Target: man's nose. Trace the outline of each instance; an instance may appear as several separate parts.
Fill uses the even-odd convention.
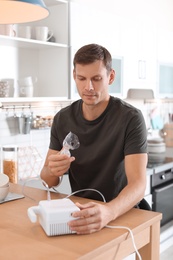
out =
[[[90,81],[89,79],[86,83],[86,89],[90,91],[94,89],[93,86],[91,79]]]

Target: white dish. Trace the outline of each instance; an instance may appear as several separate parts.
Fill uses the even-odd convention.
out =
[[[148,138],[147,140],[149,144],[157,144],[165,142],[164,141],[164,139],[159,137],[155,137],[157,138]]]
[[[9,185],[9,178],[6,174],[0,173],[0,187],[4,187]]]
[[[7,196],[9,192],[9,184],[8,186],[2,187],[0,187],[0,201],[3,201]]]
[[[148,143],[148,146],[151,147],[159,147],[163,146],[164,148],[165,144],[166,143],[161,142],[163,143]]]
[[[166,151],[166,148],[165,143],[162,143],[158,144],[148,144],[148,152],[151,153],[162,153]]]

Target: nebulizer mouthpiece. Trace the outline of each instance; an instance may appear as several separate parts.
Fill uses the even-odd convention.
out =
[[[65,138],[63,142],[63,147],[60,153],[63,154],[65,154],[69,156],[70,158],[71,154],[69,150],[73,150],[78,148],[80,145],[79,139],[78,139],[77,135],[76,135],[71,132],[69,132]]]

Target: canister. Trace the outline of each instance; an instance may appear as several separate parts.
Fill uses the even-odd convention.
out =
[[[18,169],[17,156],[17,152],[18,148],[15,146],[3,146],[2,149],[2,155],[3,173],[7,175],[8,175],[10,183],[17,183],[18,179]]]
[[[0,144],[0,173],[2,173],[3,172],[2,167],[2,146]]]

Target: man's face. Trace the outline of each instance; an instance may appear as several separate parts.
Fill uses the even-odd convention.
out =
[[[113,81],[115,77],[115,73],[112,69],[112,71],[108,73],[105,66],[102,61],[99,60],[94,62],[90,64],[84,65],[80,64],[76,64],[75,70],[73,72],[74,80],[75,80],[78,92],[84,103],[88,105],[93,105],[97,104],[102,101],[103,101],[109,97],[108,88],[109,86]]]

